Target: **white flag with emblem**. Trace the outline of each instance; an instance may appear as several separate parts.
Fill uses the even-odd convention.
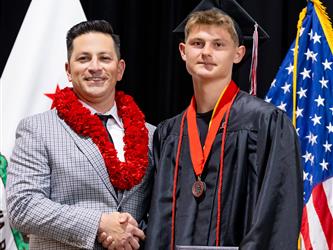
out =
[[[68,30],[74,25],[86,19],[85,15],[79,0],[32,0],[21,27],[1,77],[0,88],[0,151],[8,160],[12,151],[15,141],[15,130],[20,120],[25,117],[48,110],[51,106],[51,100],[43,94],[45,93],[54,93],[57,83],[61,87],[68,85],[65,69],[65,63],[67,59],[66,44],[66,35]],[[4,184],[0,177],[0,249],[10,250],[25,249],[24,244],[16,244],[9,225],[6,210],[6,205]],[[16,239],[19,234],[15,231]]]
[[[15,140],[15,131],[18,124],[21,119],[27,116],[45,111],[51,107],[51,100],[44,95],[44,93],[54,93],[57,83],[62,88],[68,84],[64,66],[67,59],[66,48],[66,33],[72,26],[86,19],[85,15],[79,0],[32,0],[2,75],[0,87],[1,87],[0,108],[1,117],[0,138],[1,138],[0,151],[5,157],[9,159]]]

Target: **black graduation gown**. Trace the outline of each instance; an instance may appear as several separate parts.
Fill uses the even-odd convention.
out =
[[[277,249],[282,250],[297,249],[297,243],[300,227],[303,203],[303,197],[302,172],[297,135],[291,123],[286,114],[269,104],[240,90],[232,107],[228,124],[225,149],[223,175],[220,243],[224,246],[238,246],[242,249],[265,250]],[[202,179],[207,185],[205,196],[202,200],[196,200],[192,194],[191,188],[195,180],[195,176],[189,152],[189,146],[186,119],[179,164],[175,228],[175,245],[202,245],[215,246],[216,236],[218,174],[221,150],[222,128],[218,132],[202,175]],[[150,250],[165,249],[170,249],[173,179],[176,155],[182,114],[161,123],[155,131],[153,148],[155,169],[154,186],[146,237],[145,248]]]

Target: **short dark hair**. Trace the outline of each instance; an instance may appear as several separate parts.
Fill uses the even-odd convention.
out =
[[[121,57],[120,52],[120,40],[119,36],[114,33],[112,27],[110,23],[104,20],[93,20],[89,21],[84,21],[77,24],[70,29],[67,33],[66,41],[67,49],[67,54],[68,60],[70,59],[73,49],[73,40],[77,37],[81,35],[93,32],[99,32],[101,33],[110,35],[114,41],[115,49],[118,59],[122,58]]]

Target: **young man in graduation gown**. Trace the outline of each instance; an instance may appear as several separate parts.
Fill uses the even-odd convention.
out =
[[[194,95],[188,108],[180,114],[159,124],[154,136],[153,148],[155,171],[155,177],[145,245],[146,249],[175,249],[178,245],[225,246],[236,246],[240,249],[267,250],[277,249],[292,250],[296,249],[300,226],[303,201],[302,196],[302,172],[297,135],[290,121],[284,112],[265,102],[240,90],[232,79],[232,67],[243,59],[246,47],[242,44],[241,30],[248,28],[243,21],[247,19],[248,25],[254,27],[254,20],[234,1],[219,1],[220,3],[204,0],[188,18],[185,27],[185,42],[179,45],[180,54],[193,81]],[[232,19],[228,14],[230,9],[233,14]]]

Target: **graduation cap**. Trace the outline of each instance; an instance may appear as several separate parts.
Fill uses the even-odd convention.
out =
[[[256,93],[256,77],[255,75],[257,63],[257,53],[258,43],[266,40],[270,37],[265,30],[260,26],[257,23],[244,8],[237,3],[236,0],[202,0],[192,11],[192,12],[208,10],[214,8],[216,8],[227,15],[230,16],[234,23],[235,28],[237,33],[240,45],[244,45],[248,48],[252,48],[252,59],[250,76],[251,82],[251,93],[255,95]],[[179,24],[172,32],[179,33],[184,33],[184,30],[189,17],[189,16]]]
[[[218,9],[232,18],[234,22],[237,33],[239,37],[240,43],[241,44],[245,43],[245,45],[252,42],[253,38],[254,27],[256,22],[245,9],[241,6],[234,0],[202,0],[191,12],[208,10],[214,8]],[[258,29],[259,41],[263,41],[269,38],[269,36],[265,30],[260,26],[258,24]],[[180,23],[173,31],[177,33],[183,33],[185,28],[186,23],[188,19],[188,17]]]

